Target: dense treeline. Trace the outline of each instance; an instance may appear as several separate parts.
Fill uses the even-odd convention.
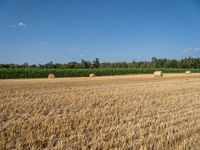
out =
[[[127,62],[112,62],[114,63],[108,62],[104,62],[100,63],[99,59],[97,58],[93,61],[80,60],[82,61],[80,62],[71,62],[64,64],[62,64],[50,62],[46,64],[30,65],[28,63],[20,64],[22,65],[16,64],[0,64],[0,68],[31,68],[50,69],[79,69],[98,68],[188,68],[199,69],[200,67],[200,58],[194,58],[190,57],[178,60],[174,59],[162,59],[154,57],[150,60],[152,61],[137,61]]]

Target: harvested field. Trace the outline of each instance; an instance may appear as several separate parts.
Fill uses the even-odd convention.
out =
[[[83,149],[167,149],[199,149],[200,145],[200,74],[192,74],[188,77],[184,74],[166,74],[161,78],[156,78],[152,75],[135,75],[88,78],[90,77],[76,78],[57,78],[53,80],[43,79],[0,80],[0,149]]]

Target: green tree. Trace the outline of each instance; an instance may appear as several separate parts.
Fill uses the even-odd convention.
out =
[[[93,67],[95,68],[99,68],[100,66],[99,58],[96,58],[94,62],[93,60]]]

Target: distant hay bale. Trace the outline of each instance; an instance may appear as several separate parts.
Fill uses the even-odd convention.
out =
[[[48,79],[54,79],[55,77],[55,75],[51,73],[51,74],[48,75]]]
[[[191,71],[185,71],[186,76],[187,75],[190,75],[191,73]]]
[[[161,71],[155,71],[154,73],[154,77],[162,77],[163,76],[163,72]]]
[[[90,76],[88,77],[95,77],[95,74],[93,73],[88,75]]]

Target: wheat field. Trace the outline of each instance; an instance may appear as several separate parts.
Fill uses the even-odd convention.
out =
[[[81,78],[43,79],[0,80],[0,150],[13,149],[29,149],[33,150],[38,149],[60,149],[66,150],[97,149],[133,149],[137,150],[186,149],[200,149],[200,74],[193,74],[189,76],[182,74],[168,74],[163,77],[155,78],[151,75],[134,75],[107,77]]]

